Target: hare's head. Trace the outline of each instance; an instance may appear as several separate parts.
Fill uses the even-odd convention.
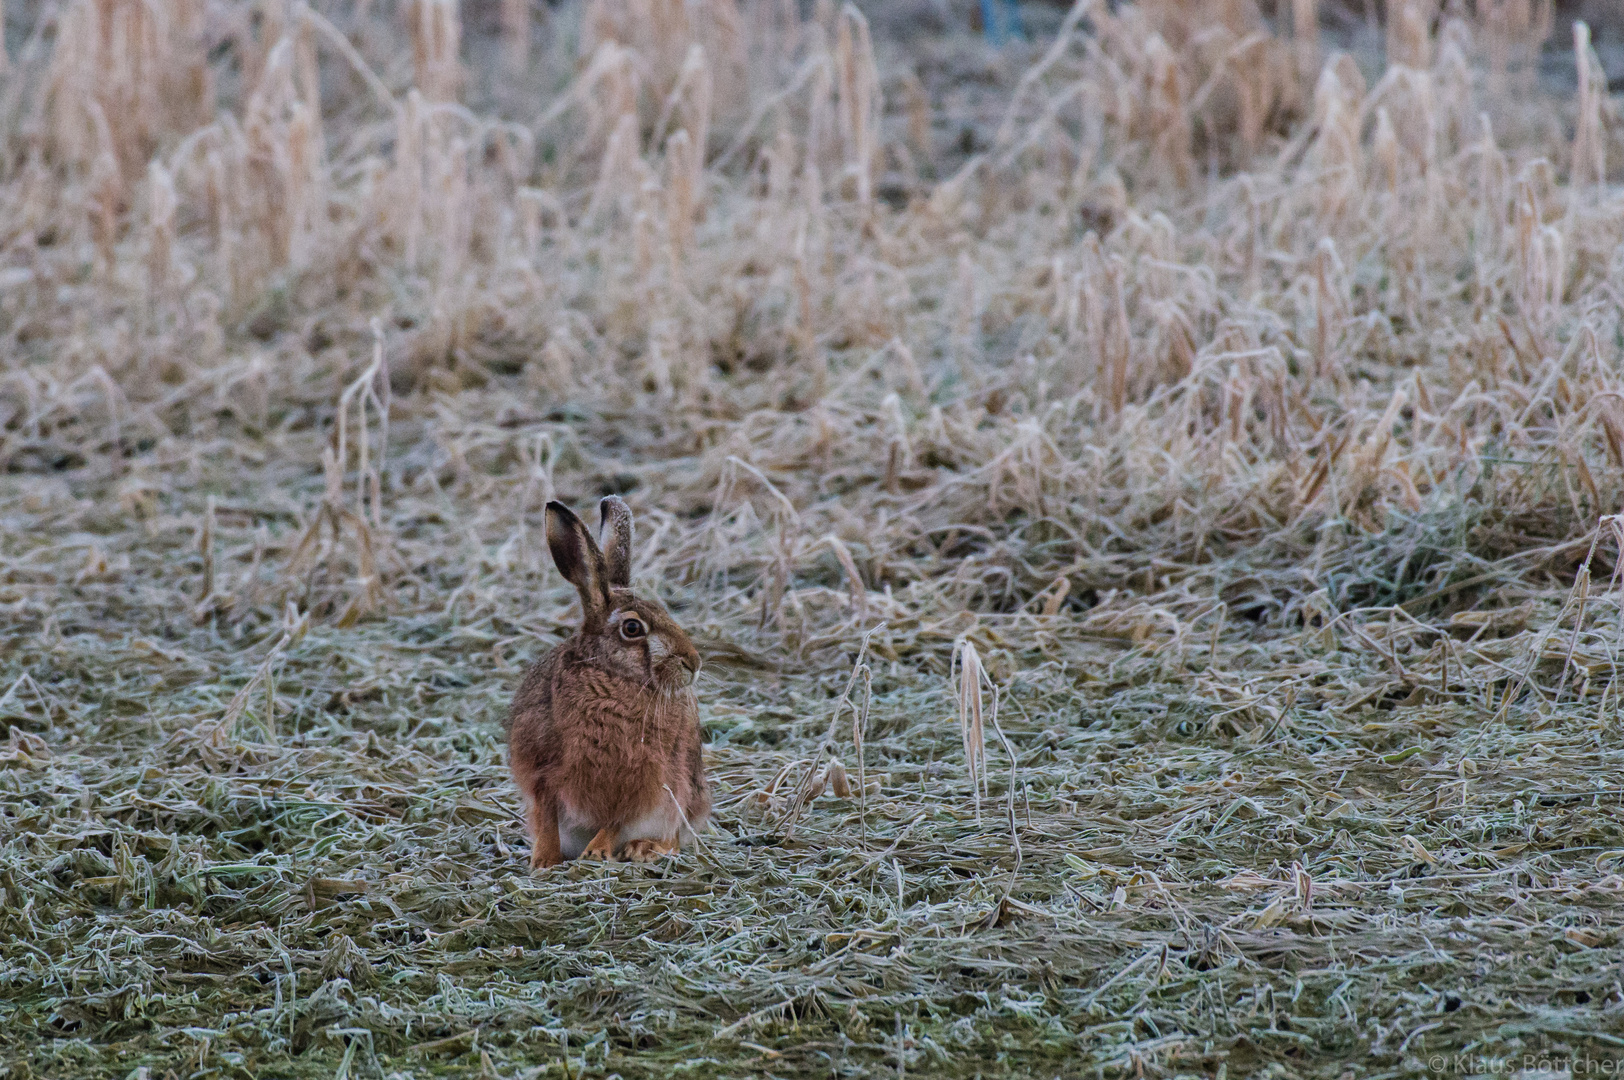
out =
[[[556,500],[546,506],[546,531],[549,548],[560,573],[578,589],[584,619],[578,636],[578,656],[592,667],[655,690],[674,691],[690,685],[702,662],[690,639],[658,600],[633,595],[630,586],[632,515],[624,500],[612,495],[600,501],[600,525],[597,540],[570,509]]]

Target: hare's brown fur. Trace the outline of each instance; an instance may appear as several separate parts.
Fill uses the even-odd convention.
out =
[[[630,513],[613,496],[603,502],[602,553],[573,514],[556,502],[548,505],[548,541],[560,569],[582,594],[583,624],[574,636],[542,656],[528,671],[513,700],[509,722],[510,769],[521,794],[533,843],[532,866],[545,867],[576,857],[647,861],[677,850],[682,834],[705,823],[711,802],[703,771],[697,703],[691,684],[700,659],[688,637],[659,602],[634,596],[629,588]]]

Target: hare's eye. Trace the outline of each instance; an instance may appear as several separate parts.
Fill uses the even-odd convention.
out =
[[[640,639],[646,635],[646,628],[641,620],[629,616],[620,623],[620,635],[627,640]]]

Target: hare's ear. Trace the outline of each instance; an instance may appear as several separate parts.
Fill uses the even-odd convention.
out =
[[[628,506],[619,496],[610,495],[601,500],[598,544],[603,554],[607,572],[607,581],[611,587],[630,588],[631,548],[633,533],[633,518]]]
[[[596,543],[582,522],[567,506],[552,500],[546,507],[546,536],[553,559],[561,574],[577,588],[582,601],[584,626],[589,629],[600,627],[609,612],[608,578],[604,559]]]

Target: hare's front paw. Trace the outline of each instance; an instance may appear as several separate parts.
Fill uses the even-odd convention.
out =
[[[612,861],[618,831],[605,828],[599,831],[588,844],[581,854],[581,858],[587,860]]]
[[[628,842],[619,854],[622,861],[634,863],[651,863],[663,856],[676,854],[679,846],[675,840],[638,839]]]

